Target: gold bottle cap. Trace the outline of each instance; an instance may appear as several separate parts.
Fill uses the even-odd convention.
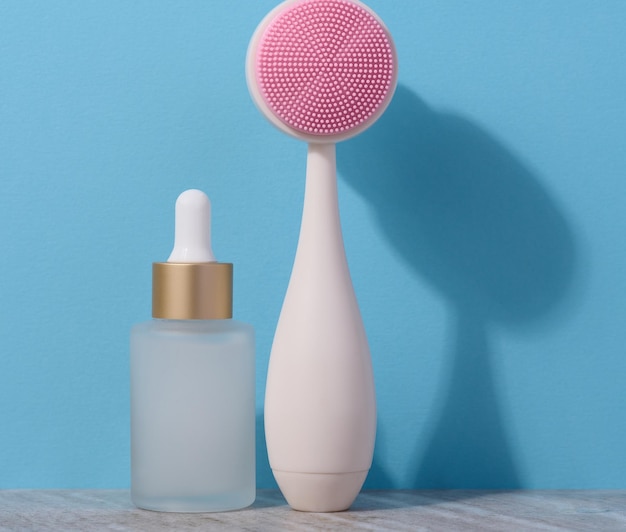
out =
[[[196,263],[185,263],[162,262],[153,264],[153,285],[152,314],[153,318],[188,320],[232,319],[232,311],[233,264],[229,263],[208,262]]]
[[[197,320],[228,319],[232,318],[232,302],[233,264],[216,262],[211,247],[210,221],[211,211],[210,199],[201,191],[192,189],[181,193],[176,202],[175,213],[175,238],[174,247],[167,262],[153,263],[153,291],[152,314],[153,318],[181,320]]]

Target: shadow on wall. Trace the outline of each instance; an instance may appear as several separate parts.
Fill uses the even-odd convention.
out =
[[[509,150],[478,126],[458,115],[434,111],[409,89],[399,86],[391,105],[376,125],[352,140],[339,145],[338,163],[341,176],[371,204],[384,235],[413,270],[436,288],[454,310],[456,324],[443,382],[440,387],[440,411],[435,413],[424,454],[418,457],[413,486],[417,488],[521,488],[522,480],[510,449],[492,373],[493,352],[487,334],[489,326],[518,326],[544,316],[564,295],[571,281],[575,259],[574,237],[563,216],[535,176]],[[377,462],[371,472],[389,483]]]

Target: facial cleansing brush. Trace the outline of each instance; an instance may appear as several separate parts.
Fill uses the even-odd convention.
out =
[[[274,9],[259,25],[248,48],[246,75],[252,98],[264,115],[281,130],[308,143],[305,195],[301,227],[294,265],[273,342],[265,395],[265,430],[270,467],[283,494],[293,509],[308,511],[337,511],[349,508],[360,490],[372,463],[376,426],[375,392],[369,348],[346,259],[338,209],[335,144],[368,128],[382,113],[392,98],[397,79],[397,58],[390,34],[380,19],[366,6],[354,0],[288,0]]]

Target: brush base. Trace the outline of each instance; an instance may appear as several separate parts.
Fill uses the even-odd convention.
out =
[[[368,470],[349,473],[323,474],[311,473],[298,473],[272,470],[275,478],[283,495],[292,509],[307,512],[334,512],[347,510],[357,497],[368,473]]]

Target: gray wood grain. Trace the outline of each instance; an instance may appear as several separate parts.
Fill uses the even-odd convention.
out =
[[[169,530],[272,531],[356,530],[407,531],[456,531],[575,530],[626,531],[626,491],[449,491],[370,491],[362,493],[349,511],[329,514],[302,513],[291,510],[277,490],[259,490],[254,505],[241,511],[206,514],[181,514],[152,512],[136,509],[131,503],[128,490],[0,490],[0,531],[37,531],[52,530],[75,531],[108,530],[152,531]]]

